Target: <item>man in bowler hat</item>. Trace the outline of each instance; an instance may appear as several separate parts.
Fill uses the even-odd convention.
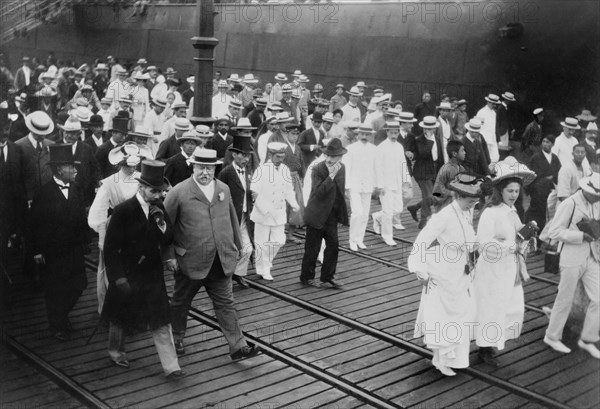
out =
[[[47,315],[52,334],[57,340],[65,341],[72,328],[68,315],[87,285],[84,260],[84,255],[87,245],[87,221],[83,198],[78,187],[74,182],[77,175],[76,167],[79,163],[74,160],[71,144],[57,144],[49,146],[49,163],[53,175],[51,180],[39,188],[32,202],[31,219],[33,230],[32,244],[35,264],[45,264],[46,270],[42,278],[45,295]]]
[[[345,182],[345,168],[341,161],[342,157],[347,151],[341,144],[340,139],[333,139],[322,152],[326,158],[312,170],[312,188],[305,211],[304,217],[306,225],[305,253],[302,262],[300,281],[306,285],[316,286],[315,279],[315,265],[323,238],[326,244],[320,278],[321,286],[336,289],[342,288],[342,284],[334,278],[336,270],[338,257],[338,223],[345,225],[349,224],[347,208],[344,196],[346,187]]]
[[[163,192],[170,186],[164,176],[165,163],[153,160],[143,160],[137,194],[115,207],[108,225],[104,245],[104,254],[109,284],[101,314],[101,318],[109,322],[109,339],[108,352],[111,360],[118,366],[129,367],[125,351],[125,332],[150,330],[165,374],[170,379],[176,379],[185,375],[179,366],[170,325],[170,308],[164,280],[163,264],[161,254],[173,241],[173,228],[162,204]]]

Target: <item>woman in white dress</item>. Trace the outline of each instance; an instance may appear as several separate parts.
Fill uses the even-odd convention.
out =
[[[499,163],[495,166],[496,175],[493,179],[494,191],[491,199],[482,213],[479,223],[477,234],[480,256],[477,262],[474,281],[477,304],[476,344],[480,347],[478,352],[481,360],[495,367],[499,366],[494,349],[503,350],[507,340],[519,338],[522,329],[524,313],[524,297],[522,280],[528,278],[525,265],[526,250],[517,238],[517,234],[524,225],[521,221],[514,205],[523,186],[528,185],[535,177],[535,173],[516,161],[512,156]]]
[[[138,189],[138,183],[136,179],[141,174],[135,170],[140,161],[140,152],[137,145],[130,143],[114,148],[109,154],[108,159],[111,164],[121,166],[118,172],[102,180],[101,185],[91,206],[88,216],[88,225],[99,234],[99,257],[97,275],[97,284],[98,312],[101,313],[106,292],[108,285],[108,280],[106,274],[103,253],[103,247],[107,224],[110,218],[110,212],[119,204],[135,195]]]
[[[469,352],[470,342],[474,337],[472,326],[476,316],[476,304],[472,286],[472,272],[474,264],[475,234],[472,223],[472,208],[479,202],[484,185],[484,180],[471,175],[459,174],[449,185],[454,197],[453,202],[435,215],[417,237],[408,260],[409,270],[417,275],[423,286],[420,305],[415,325],[415,337],[423,336],[426,346],[433,351],[433,365],[443,374],[447,376],[457,375],[451,368],[464,368],[469,366]]]

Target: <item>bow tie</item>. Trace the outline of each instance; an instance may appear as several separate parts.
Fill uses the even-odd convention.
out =
[[[245,173],[245,170],[241,169],[237,169],[237,172],[242,175],[246,174]]]
[[[69,189],[69,185],[67,185],[57,184],[58,187],[62,190]]]

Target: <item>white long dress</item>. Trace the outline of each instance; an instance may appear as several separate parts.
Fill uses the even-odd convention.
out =
[[[469,366],[469,351],[470,341],[475,337],[472,325],[476,316],[476,305],[472,287],[472,274],[465,273],[469,252],[473,251],[475,243],[475,233],[472,226],[472,211],[462,211],[455,200],[432,217],[426,226],[418,235],[408,260],[408,267],[411,272],[427,273],[429,277],[428,283],[423,289],[414,332],[415,337],[423,336],[426,346],[434,352],[434,365],[440,365],[456,368],[464,368]]]
[[[114,209],[117,205],[134,196],[138,189],[138,183],[135,178],[141,177],[139,172],[134,172],[131,176],[127,176],[121,169],[120,171],[102,180],[101,185],[91,206],[88,216],[88,225],[99,234],[99,240],[98,245],[100,250],[97,274],[97,284],[98,312],[101,313],[105,296],[108,286],[108,281],[106,274],[103,253],[103,246],[107,225],[110,218],[108,217],[109,210]]]
[[[497,206],[485,208],[479,222],[477,236],[480,248],[480,256],[476,265],[474,283],[476,294],[478,315],[477,320],[476,342],[479,347],[495,347],[502,351],[507,340],[518,338],[522,329],[524,313],[524,295],[518,270],[518,266],[516,238],[517,231],[523,226],[515,209],[503,203]]]

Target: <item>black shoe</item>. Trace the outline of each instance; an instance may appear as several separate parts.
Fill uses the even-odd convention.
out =
[[[495,368],[499,368],[500,364],[496,357],[494,356],[495,354],[493,349],[489,347],[483,347],[485,348],[480,348],[478,352],[478,355],[481,361]]]
[[[186,374],[183,370],[177,370],[172,372],[165,377],[170,380],[175,380],[183,378]]]
[[[313,279],[308,279],[310,280],[300,280],[300,282],[304,285],[309,286],[318,287],[318,283]]]
[[[61,331],[56,331],[58,332],[53,333],[53,337],[58,340],[61,341],[65,341],[69,338],[68,337],[66,333]]]
[[[419,222],[418,227],[419,229],[423,229],[426,225],[427,223],[427,219],[423,219]]]
[[[246,280],[241,276],[233,275],[232,277],[233,281],[234,281],[244,288],[248,288],[250,287]]]
[[[246,345],[231,354],[230,355],[231,359],[235,361],[248,358],[253,357],[259,354],[260,350],[258,346],[252,346]]]
[[[175,343],[176,354],[179,356],[181,356],[185,354],[185,350],[183,340],[176,340]]]
[[[412,206],[408,206],[407,209],[415,222],[419,222],[418,216],[417,214],[418,208],[413,205]]]
[[[341,289],[343,288],[343,284],[333,279],[326,281],[322,281],[320,286],[326,288],[337,289]]]

